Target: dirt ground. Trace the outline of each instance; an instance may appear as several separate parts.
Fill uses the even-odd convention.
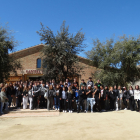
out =
[[[1,118],[0,116],[0,140],[55,140],[59,139],[64,140],[93,140],[91,139],[98,140],[125,140],[125,139],[129,140],[129,139],[133,140],[137,139],[140,140],[140,113],[127,110],[127,111],[110,112],[100,113],[78,113],[80,114],[74,113],[60,113],[60,117],[35,117],[13,118]]]

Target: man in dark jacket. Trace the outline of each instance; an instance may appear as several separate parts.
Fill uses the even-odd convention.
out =
[[[77,113],[79,113],[80,107],[81,105],[82,107],[85,101],[86,91],[85,93],[84,86],[81,86],[81,88],[78,92],[79,96],[78,103]],[[86,111],[86,105],[85,103],[84,108]]]
[[[89,85],[90,85],[92,89],[94,88],[94,84],[91,77],[89,77],[89,79],[87,83],[87,89]]]
[[[119,91],[117,88],[116,84],[114,87],[114,88],[113,92],[114,91],[116,95],[115,105],[117,105],[115,107],[117,112],[118,110],[118,102],[120,98]]]

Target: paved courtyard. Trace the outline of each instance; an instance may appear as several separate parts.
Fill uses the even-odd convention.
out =
[[[34,140],[55,140],[59,139],[66,140],[91,140],[95,139],[100,140],[130,140],[136,140],[134,139],[139,140],[140,138],[140,114],[136,112],[132,112],[128,110],[126,111],[111,112],[99,113],[92,113],[94,114],[88,113],[61,113],[58,115],[51,117],[34,117],[30,116],[22,117],[5,117],[0,116],[0,140]]]

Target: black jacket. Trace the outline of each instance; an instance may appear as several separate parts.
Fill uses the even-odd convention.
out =
[[[124,91],[123,95],[123,99],[128,99],[129,98],[128,91]]]
[[[103,95],[101,95],[101,98],[106,99],[106,90],[103,89]],[[100,88],[100,92],[101,94],[101,90]]]
[[[99,99],[99,95],[100,91],[98,88],[97,91],[96,90],[95,88],[94,93],[95,91],[96,91],[95,95],[94,97],[97,99],[98,97]]]
[[[17,90],[16,93],[16,97],[18,97],[22,96],[23,91],[21,90]]]
[[[130,93],[130,90],[128,90],[128,98],[131,98],[133,96],[134,98],[134,90],[132,90],[133,92],[132,96]]]
[[[23,92],[23,96],[27,96],[28,96],[28,91],[26,90],[24,91]],[[26,95],[26,94],[27,94],[27,95]]]
[[[112,93],[110,90],[109,94],[109,98],[112,100],[115,100],[116,98],[116,94],[113,90]]]
[[[69,91],[67,91],[68,97],[68,99],[74,100],[74,94]]]
[[[84,100],[82,99],[86,99],[86,93],[84,89],[83,90],[79,90],[78,92],[79,96],[79,101]]]
[[[117,89],[112,90],[115,92],[117,98],[117,95],[119,99],[120,97],[119,90]]]

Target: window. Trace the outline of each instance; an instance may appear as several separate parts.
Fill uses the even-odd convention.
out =
[[[41,59],[39,59],[41,58],[37,59],[37,68],[41,68]]]

